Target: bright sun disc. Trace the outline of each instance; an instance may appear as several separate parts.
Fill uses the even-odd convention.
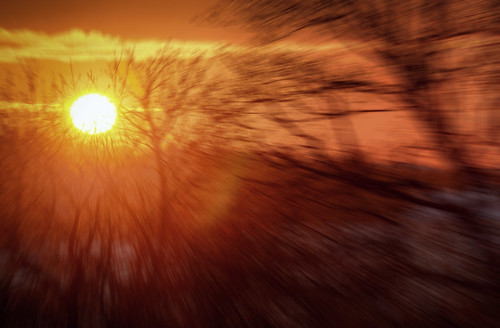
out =
[[[97,94],[88,94],[77,99],[72,106],[70,112],[74,126],[83,132],[91,134],[97,134],[105,132],[111,129],[115,122],[117,114],[115,106],[111,103],[107,97]]]

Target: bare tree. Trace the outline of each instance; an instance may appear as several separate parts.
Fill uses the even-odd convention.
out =
[[[452,122],[442,109],[446,96],[441,91],[460,74],[464,72],[463,61],[454,64],[448,57],[456,55],[456,40],[477,38],[481,39],[494,33],[494,22],[498,8],[495,2],[481,1],[477,2],[449,1],[441,1],[430,3],[426,1],[412,1],[408,3],[382,0],[378,1],[351,0],[341,1],[255,1],[223,0],[218,4],[201,19],[216,24],[240,24],[256,32],[257,41],[267,43],[302,35],[348,44],[349,50],[362,55],[380,66],[385,67],[399,81],[396,90],[392,86],[388,86],[398,95],[395,100],[403,102],[410,109],[417,120],[425,124],[431,133],[435,144],[470,184],[478,180],[478,172]],[[377,86],[385,85],[382,80]]]
[[[467,99],[469,90],[459,90],[456,84],[458,80],[469,81],[481,76],[492,82],[495,78],[495,71],[498,66],[493,60],[498,36],[498,1],[413,1],[405,2],[388,0],[290,1],[264,1],[222,0],[199,19],[214,24],[242,26],[255,33],[255,40],[261,44],[273,44],[278,41],[300,38],[316,39],[336,43],[374,65],[384,69],[384,74],[366,79],[359,84],[347,85],[350,89],[361,86],[365,91],[374,94],[383,94],[397,107],[402,103],[430,134],[433,145],[457,173],[458,180],[466,187],[488,185],[488,173],[479,167],[469,148],[470,138],[460,133],[455,117]],[[498,255],[489,242],[489,233],[474,210],[463,210],[457,212],[452,210],[454,216],[467,225],[482,254],[490,273],[490,282],[498,287]],[[397,197],[415,202],[422,202],[376,176],[347,172],[333,162],[329,162],[330,168],[323,171],[292,161],[290,165],[298,165],[311,172],[341,180],[349,180],[370,189],[392,193]],[[468,110],[477,111],[494,102],[488,94],[492,92],[493,83],[482,84],[481,94],[487,101],[476,103],[477,107]],[[327,78],[337,89],[340,85],[332,77],[332,71],[325,70]],[[263,79],[262,84],[266,84],[271,79]],[[327,115],[338,115],[333,110]],[[328,94],[335,88],[327,88]],[[486,48],[479,45],[490,44]]]
[[[124,121],[123,132],[132,144],[154,156],[155,170],[157,171],[159,188],[159,208],[158,215],[160,222],[159,235],[163,234],[167,229],[175,228],[174,219],[168,204],[174,196],[172,186],[177,184],[175,172],[168,171],[176,157],[168,152],[174,138],[177,144],[188,144],[189,140],[193,139],[193,134],[182,134],[182,128],[191,123],[185,119],[198,120],[204,104],[209,101],[212,83],[208,80],[206,75],[213,59],[204,54],[187,55],[166,47],[153,57],[142,61],[133,60],[133,52],[128,52],[113,63],[109,70],[113,80],[113,88],[119,103],[119,109],[121,116]]]

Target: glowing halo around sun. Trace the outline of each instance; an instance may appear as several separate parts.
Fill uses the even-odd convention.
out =
[[[70,113],[73,123],[80,131],[90,134],[98,134],[106,132],[112,128],[116,120],[117,113],[116,108],[107,97],[99,94],[87,94],[77,99],[72,105]]]

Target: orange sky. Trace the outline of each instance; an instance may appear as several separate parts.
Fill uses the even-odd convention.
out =
[[[118,1],[100,0],[75,1],[63,0],[12,0],[0,2],[0,84],[5,78],[4,72],[13,72],[16,92],[26,91],[27,85],[26,79],[17,61],[31,58],[37,60],[37,71],[42,80],[39,87],[41,96],[50,92],[50,82],[59,73],[68,76],[70,70],[69,61],[75,64],[75,72],[85,74],[91,69],[96,73],[103,68],[107,60],[111,59],[124,48],[131,47],[135,48],[135,58],[140,59],[153,55],[169,40],[176,40],[171,44],[171,48],[180,47],[187,56],[191,51],[215,49],[214,44],[243,41],[247,36],[233,27],[228,29],[197,26],[191,22],[194,17],[204,11],[218,0],[146,0],[136,1],[128,0]],[[373,153],[376,148],[388,148],[385,140],[396,141],[406,138],[411,139],[416,135],[422,135],[418,128],[409,128],[397,113],[383,116],[357,116],[354,125],[361,143],[368,147]],[[357,69],[363,68],[379,80],[385,80],[387,67],[379,67],[363,66],[368,59],[356,58],[350,53],[331,62],[331,67],[325,67],[337,71],[339,66],[348,68],[351,61],[355,61]],[[323,58],[323,49],[328,53],[345,47],[353,49],[357,43],[348,44],[346,41],[315,44],[311,43],[300,43],[300,50],[290,43],[286,43],[286,51],[316,51]],[[364,108],[397,108],[397,103],[375,103],[369,98],[364,99],[357,95],[350,106]],[[225,50],[239,51],[239,47],[235,46]],[[458,40],[457,47],[465,46],[464,42]],[[393,128],[401,130],[398,135]],[[36,99],[43,102],[43,96]],[[354,103],[362,100],[363,104]],[[317,131],[323,130],[315,127]]]
[[[211,28],[204,26],[197,26],[191,23],[192,18],[201,13],[217,0],[143,0],[139,1],[131,0],[116,1],[104,0],[71,1],[63,0],[17,0],[0,2],[0,27],[8,30],[17,29],[26,29],[53,34],[72,29],[93,30],[126,38],[139,39],[167,39],[172,38],[184,40],[223,40],[234,41],[240,39],[241,33],[233,29]]]
[[[193,23],[193,19],[214,4],[217,0],[145,0],[138,1],[126,0],[121,1],[99,0],[74,1],[60,0],[18,0],[14,1],[0,1],[0,75],[10,70],[18,79],[23,79],[23,75],[19,73],[18,61],[26,59],[34,59],[38,61],[39,74],[49,79],[51,71],[66,73],[70,59],[79,68],[83,62],[96,65],[112,58],[124,48],[135,48],[135,57],[139,59],[152,56],[169,41],[171,48],[181,47],[184,53],[214,48],[214,44],[241,42],[244,34],[235,29],[217,28]],[[64,62],[62,66],[56,62]]]

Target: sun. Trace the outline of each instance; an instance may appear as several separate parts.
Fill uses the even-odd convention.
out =
[[[83,132],[90,134],[98,134],[106,132],[112,128],[116,120],[117,113],[116,108],[107,97],[99,94],[87,94],[77,99],[72,105],[70,113],[74,126]]]

